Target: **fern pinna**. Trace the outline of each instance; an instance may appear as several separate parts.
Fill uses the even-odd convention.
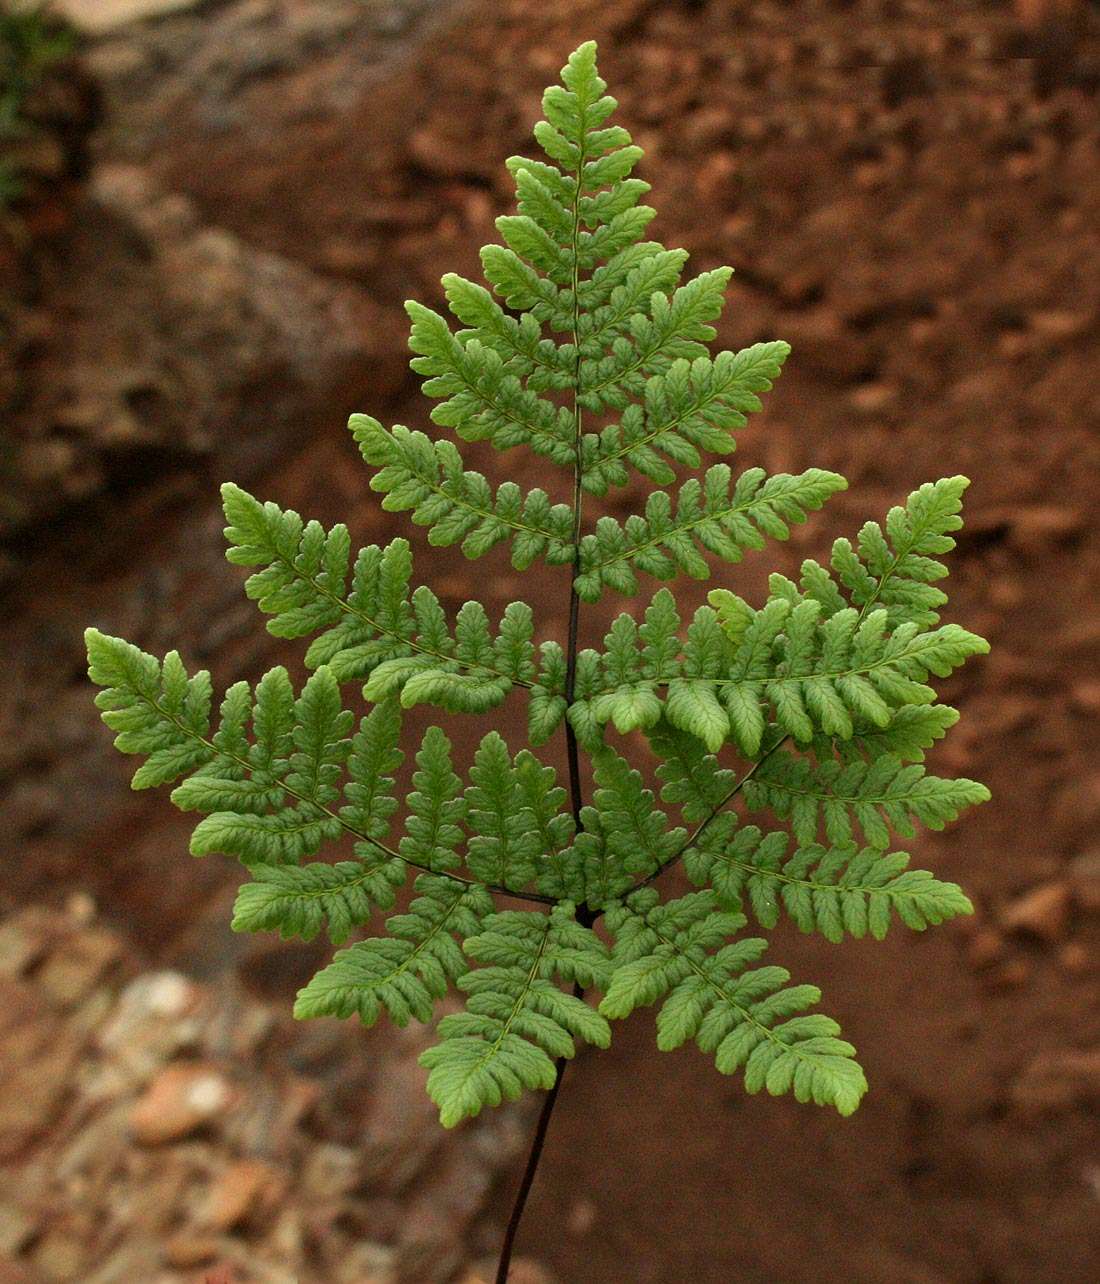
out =
[[[570,503],[468,470],[456,441],[354,414],[349,425],[386,510],[407,510],[432,543],[478,558],[504,542],[520,571],[541,560],[570,569],[570,634],[539,642],[535,611],[513,602],[497,622],[474,600],[450,618],[429,586],[418,584],[407,540],[352,551],[351,535],[224,486],[229,561],[254,569],[244,585],[279,638],[308,638],[308,679],[297,693],[284,668],[228,689],[215,716],[209,676],[90,629],[90,672],[119,750],[146,755],[135,788],[177,782],[172,801],[200,814],[191,850],[235,855],[247,868],[232,927],[310,938],[325,929],[336,946],[369,926],[299,993],[296,1015],[429,1021],[453,986],[466,998],[438,1022],[438,1040],[423,1056],[429,1091],[448,1127],[526,1089],[554,1089],[577,1041],[607,1047],[612,1021],[657,1004],[660,1048],[691,1041],[747,1086],[854,1112],[867,1083],[834,1019],[817,1011],[819,990],[762,961],[765,932],[784,916],[833,940],[937,923],[972,908],[959,887],[910,868],[891,836],[943,825],[988,794],[980,784],[927,775],[921,759],[957,718],[928,685],[988,645],[956,624],[939,624],[941,556],[953,547],[966,478],[927,483],[853,541],[837,539],[827,566],[806,560],[797,583],[777,574],[757,605],[721,587],[686,621],[667,587],[613,621],[601,648],[578,649],[580,605],[684,574],[700,580],[788,532],[847,484],[838,474],[813,468],[794,476],[713,463],[700,478],[677,479],[709,455],[726,456],[789,352],[783,341],[710,354],[729,268],[681,281],[687,255],[646,239],[648,184],[629,176],[642,152],[616,124],[590,42],[571,55],[534,131],[546,159],[510,158],[519,211],[496,221],[504,243],[481,251],[488,288],[453,274],[442,278],[453,324],[421,304],[409,303],[412,348],[436,424],[463,440],[531,449],[573,482]],[[537,754],[490,731],[478,744],[465,781],[455,769],[450,739],[435,725],[421,738],[400,828],[395,787],[403,711],[424,703],[454,715],[489,712],[517,691],[525,698],[531,747],[564,736],[569,788]],[[584,495],[602,497],[638,472],[655,485],[642,513],[583,525]],[[660,763],[652,788],[626,759],[631,733],[641,734]],[[351,836],[354,857],[329,864],[311,860],[327,843]],[[659,881],[678,864],[697,889],[680,896]],[[414,895],[404,911],[392,912],[410,878]]]

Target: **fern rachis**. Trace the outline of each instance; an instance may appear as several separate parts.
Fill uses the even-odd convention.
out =
[[[296,694],[284,668],[229,689],[215,715],[210,678],[90,628],[86,639],[97,701],[121,751],[145,755],[135,788],[175,782],[173,802],[201,814],[191,850],[236,855],[248,871],[231,926],[344,945],[299,995],[295,1015],[428,1021],[453,986],[466,1005],[438,1022],[438,1041],[424,1055],[428,1090],[448,1127],[529,1088],[550,1090],[501,1258],[501,1281],[567,1059],[580,1041],[605,1048],[614,1021],[656,1002],[661,1049],[691,1040],[747,1086],[853,1112],[867,1084],[833,1018],[813,1011],[821,994],[775,965],[756,966],[768,941],[743,934],[749,913],[766,932],[786,913],[803,932],[881,937],[896,919],[916,930],[971,910],[961,889],[909,866],[891,836],[943,825],[988,795],[979,783],[926,775],[923,755],[957,718],[929,684],[988,647],[980,637],[940,620],[942,555],[952,549],[966,478],[927,483],[852,541],[836,540],[828,567],[806,560],[798,582],[776,574],[757,606],[722,586],[685,622],[669,589],[660,588],[640,613],[617,615],[600,647],[582,647],[582,604],[639,590],[639,576],[704,578],[787,535],[847,483],[819,468],[794,477],[718,463],[670,488],[706,454],[727,456],[788,355],[781,341],[710,355],[729,268],[680,282],[687,255],[645,240],[647,184],[629,176],[640,154],[623,128],[605,123],[614,109],[588,43],[572,54],[534,132],[547,160],[510,159],[520,211],[497,221],[504,243],[482,253],[487,288],[449,273],[442,281],[458,330],[425,305],[410,303],[412,363],[435,405],[430,420],[461,440],[530,448],[561,470],[563,499],[468,471],[456,441],[355,414],[349,425],[387,510],[409,512],[433,544],[479,558],[503,543],[520,571],[539,560],[568,569],[569,633],[535,647],[535,611],[513,602],[497,622],[474,600],[451,617],[416,573],[407,540],[353,550],[347,527],[325,528],[228,484],[223,489],[229,561],[251,569],[245,587],[280,638],[311,638],[305,659],[311,675]],[[530,745],[564,738],[568,789],[530,747],[515,752],[496,731],[483,736],[464,779],[438,725],[424,732],[398,826],[402,711],[422,703],[456,715],[490,712],[516,691],[526,700]],[[637,472],[655,484],[643,511],[621,523],[584,509]],[[654,792],[625,755],[631,733],[642,733],[659,762]],[[681,862],[696,890],[678,897],[661,888],[661,876]],[[313,860],[328,843],[351,838],[353,859]],[[393,910],[410,878],[416,895],[404,913]],[[596,433],[586,415],[611,420]]]

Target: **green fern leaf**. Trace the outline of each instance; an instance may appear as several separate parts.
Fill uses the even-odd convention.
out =
[[[367,678],[367,699],[378,700],[399,690],[405,707],[428,701],[452,712],[484,712],[500,704],[514,685],[531,686],[534,673],[530,609],[518,602],[508,607],[495,638],[483,607],[474,601],[466,603],[450,626],[434,593],[423,585],[411,592],[412,560],[408,542],[397,538],[384,549],[371,545],[359,551],[348,588],[350,542],[345,528],[338,526],[326,533],[315,521],[304,525],[297,513],[259,502],[236,486],[226,485],[222,490],[228,522],[229,561],[264,568],[248,578],[245,590],[272,619],[267,628],[279,637],[300,637],[321,631],[305,655],[307,667],[327,666],[339,682]]]
[[[426,873],[416,880],[417,895],[406,914],[392,915],[386,922],[387,937],[373,937],[342,951],[299,992],[293,1014],[302,1019],[328,1016],[346,1018],[357,1015],[365,1026],[374,1025],[383,1009],[397,1026],[406,1026],[411,1019],[426,1023],[432,1019],[435,1003],[444,997],[451,982],[460,978],[469,967],[455,937],[475,933],[492,910],[492,900],[485,889],[476,885],[465,887]]]
[[[727,1075],[743,1067],[746,1090],[753,1093],[765,1088],[774,1095],[792,1091],[798,1101],[834,1106],[843,1116],[854,1112],[868,1085],[850,1044],[838,1038],[839,1028],[829,1017],[796,1015],[820,1000],[820,991],[810,985],[786,986],[790,974],[778,966],[747,970],[767,949],[764,940],[750,938],[734,942],[728,939],[745,925],[743,915],[720,910],[714,891],[695,892],[661,906],[656,891],[645,888],[608,913],[606,922],[615,939],[611,982],[598,1010],[609,1019],[623,1019],[638,1007],[664,1000],[657,1021],[659,1049],[672,1050],[692,1038],[704,1052],[714,1053],[717,1069]]]
[[[329,940],[338,945],[347,939],[352,929],[369,923],[375,906],[386,911],[395,904],[395,889],[406,881],[406,864],[381,855],[371,860],[308,864],[303,866],[253,865],[250,870],[253,880],[239,889],[234,908],[232,930],[240,932],[277,931],[285,940],[296,936],[309,942],[327,925]]]
[[[432,404],[430,433],[354,414],[349,425],[386,511],[407,513],[432,547],[563,568],[570,582],[568,636],[552,638],[529,605],[514,601],[495,619],[475,600],[452,612],[416,577],[407,539],[357,550],[345,525],[326,526],[225,485],[227,559],[249,571],[244,585],[276,637],[306,640],[307,681],[297,688],[283,667],[228,688],[216,712],[209,675],[89,629],[89,670],[120,751],[141,756],[134,788],[171,784],[174,804],[199,815],[191,850],[237,855],[251,875],[238,892],[233,928],[344,944],[379,917],[377,933],[340,950],[298,996],[296,1015],[427,1021],[453,982],[467,1001],[439,1023],[440,1042],[424,1054],[430,1093],[448,1127],[528,1088],[550,1088],[577,1038],[606,1047],[611,1019],[657,1002],[659,1047],[695,1041],[726,1074],[743,1069],[746,1085],[854,1111],[867,1084],[832,1020],[807,1011],[820,996],[776,967],[755,967],[765,942],[738,938],[745,907],[768,930],[785,914],[803,932],[881,937],[895,919],[917,930],[972,909],[963,892],[891,851],[892,835],[942,827],[989,794],[979,783],[927,775],[923,757],[959,717],[936,699],[934,684],[988,644],[955,624],[940,625],[942,558],[955,544],[966,477],[930,482],[793,579],[775,573],[759,606],[720,583],[688,620],[667,588],[612,620],[600,648],[588,647],[581,603],[638,591],[639,577],[704,579],[804,521],[847,483],[814,467],[796,476],[715,462],[698,478],[679,475],[734,453],[739,433],[780,374],[789,350],[781,340],[713,352],[730,267],[685,276],[688,253],[646,238],[655,213],[634,170],[642,151],[618,123],[590,41],[572,53],[533,133],[542,154],[508,158],[517,200],[480,256],[485,284],[446,274],[444,313],[409,302],[411,364]],[[460,771],[441,727],[421,734],[408,789],[400,789],[404,711],[426,704],[450,714],[488,715],[516,691],[525,696],[529,745],[558,742],[569,776],[486,728],[459,746]],[[525,448],[552,465],[544,489],[491,481],[467,466],[462,441]],[[645,776],[608,742],[642,731],[657,763],[661,806]],[[589,512],[589,499],[642,481],[642,511]],[[654,883],[680,863],[700,890],[662,905]],[[742,823],[740,813],[770,811],[781,823],[774,833]],[[420,872],[408,911],[394,913],[410,867]],[[353,716],[340,691],[359,683],[368,708]],[[345,845],[339,860],[315,859],[329,841]],[[495,895],[537,907],[499,913]],[[735,772],[718,761],[729,746],[742,761]],[[598,1010],[582,998],[586,986],[605,992]],[[614,951],[591,929],[604,917]]]
[[[843,846],[854,842],[857,824],[869,845],[882,849],[889,845],[891,828],[904,837],[914,836],[913,820],[940,831],[967,807],[989,799],[988,788],[968,779],[947,780],[928,775],[920,765],[905,766],[895,755],[884,754],[869,762],[859,759],[846,765],[829,759],[816,763],[783,751],[770,756],[745,785],[744,798],[749,811],[769,808],[782,819],[789,819],[796,839],[803,844],[816,843],[821,822],[830,845]]]
[[[440,1108],[440,1121],[448,1128],[488,1107],[518,1097],[524,1089],[550,1089],[556,1080],[555,1059],[574,1055],[576,1037],[601,1048],[609,1045],[610,1030],[605,1019],[581,999],[560,989],[554,978],[587,986],[607,984],[608,950],[592,931],[576,922],[572,905],[565,901],[546,913],[510,911],[489,916],[479,933],[465,940],[464,951],[482,965],[460,976],[457,984],[468,994],[465,1012],[445,1016],[437,1028],[441,1041],[421,1054],[420,1063],[429,1069],[428,1093]]]
[[[893,914],[915,931],[974,911],[971,903],[956,884],[940,881],[924,870],[908,870],[909,854],[869,847],[859,851],[852,845],[827,849],[814,843],[799,849],[787,859],[788,836],[780,831],[764,834],[755,825],[733,830],[732,824],[708,830],[694,848],[685,853],[685,868],[696,885],[710,884],[724,907],[739,907],[746,893],[756,919],[769,930],[777,925],[782,907],[803,933],[817,932],[836,943],[846,936],[884,938]]]
[[[478,879],[519,891],[532,882],[538,871],[540,855],[539,830],[531,824],[531,813],[523,804],[523,793],[519,776],[505,742],[497,732],[490,732],[480,743],[470,773],[471,784],[464,795],[472,836],[468,845],[467,863]]]
[[[349,424],[366,462],[380,469],[371,482],[372,489],[386,494],[382,507],[395,511],[410,509],[412,522],[429,528],[429,543],[445,547],[460,542],[466,557],[481,557],[502,540],[513,539],[512,562],[517,569],[525,569],[542,555],[552,566],[573,562],[572,510],[565,504],[551,504],[545,492],[537,488],[524,496],[513,482],[504,482],[494,495],[483,475],[465,470],[458,450],[449,440],[432,442],[423,434],[398,425],[388,431],[367,415],[353,415]]]
[[[593,534],[584,536],[579,546],[579,572],[574,583],[583,601],[597,601],[604,586],[629,595],[637,592],[637,570],[659,579],[670,579],[682,573],[701,580],[711,574],[704,553],[710,553],[732,564],[740,561],[745,551],[764,548],[765,536],[786,540],[790,523],[799,523],[848,483],[838,475],[813,468],[796,477],[781,473],[765,479],[764,469],[748,469],[735,480],[728,466],[720,463],[708,469],[702,483],[691,478],[681,486],[673,515],[672,499],[664,490],[651,493],[644,516],[634,515],[622,526],[611,517],[600,517]]]
[[[862,527],[855,546],[845,537],[834,542],[831,559],[832,575],[811,559],[803,564],[801,591],[788,584],[790,593],[820,601],[825,614],[830,614],[851,603],[864,616],[877,607],[885,608],[890,629],[906,623],[926,627],[938,623],[938,609],[947,601],[945,592],[933,586],[949,572],[938,558],[956,547],[951,534],[962,527],[962,496],[970,482],[965,476],[956,476],[925,484],[910,494],[904,506],[893,507],[886,516],[885,529],[871,520]]]

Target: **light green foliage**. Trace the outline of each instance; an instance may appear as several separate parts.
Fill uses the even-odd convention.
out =
[[[816,841],[820,819],[829,842],[841,845],[854,841],[857,825],[870,845],[883,849],[890,843],[890,828],[904,837],[914,836],[913,820],[933,829],[942,829],[967,807],[988,800],[989,791],[979,783],[964,778],[949,780],[927,775],[921,765],[903,765],[899,757],[886,753],[870,761],[858,759],[846,765],[833,758],[817,764],[804,757],[783,751],[772,755],[745,786],[745,805],[751,811],[770,807],[780,818],[789,819],[796,838],[804,844]]]
[[[571,581],[569,636],[547,639],[532,607],[515,601],[495,621],[477,600],[450,612],[416,577],[407,539],[353,550],[351,535],[225,485],[228,560],[250,570],[244,586],[279,639],[308,639],[304,684],[275,667],[254,686],[232,685],[216,713],[208,675],[89,629],[90,673],[120,751],[144,755],[134,787],[174,783],[173,802],[200,815],[191,850],[233,854],[247,867],[232,926],[348,945],[299,993],[297,1016],[431,1021],[452,986],[466,1002],[438,1023],[438,1042],[423,1055],[430,1093],[448,1127],[528,1088],[549,1089],[578,1041],[606,1047],[612,1021],[656,1002],[661,1049],[694,1040],[723,1073],[742,1072],[747,1086],[853,1111],[867,1084],[834,1020],[812,1011],[819,992],[758,961],[766,942],[742,935],[747,911],[768,931],[783,917],[828,939],[883,934],[894,920],[917,930],[972,909],[960,888],[909,866],[892,837],[943,826],[989,795],[982,785],[927,773],[923,757],[958,719],[931,684],[988,647],[980,637],[940,619],[942,557],[953,545],[966,478],[928,483],[851,541],[836,540],[828,567],[806,560],[797,581],[773,574],[765,600],[750,603],[732,590],[727,567],[783,538],[847,483],[815,467],[793,476],[712,461],[700,478],[682,475],[735,450],[737,434],[779,374],[789,348],[778,340],[712,353],[730,268],[683,279],[687,254],[645,239],[648,185],[630,174],[641,153],[617,124],[589,43],[572,54],[534,132],[545,159],[510,158],[518,210],[497,220],[502,243],[482,251],[485,286],[449,273],[442,282],[451,319],[410,302],[412,363],[433,406],[429,433],[354,414],[349,425],[387,511],[407,512],[431,545],[524,570],[542,561]],[[403,754],[402,712],[423,704],[452,714],[486,714],[513,696],[526,707],[529,747],[511,748],[496,730],[452,742],[434,724]],[[582,603],[639,591],[639,576],[719,580],[688,620],[668,587],[613,619],[601,646],[585,646]],[[462,441],[535,451],[545,489],[491,482],[465,465]],[[593,499],[642,478],[644,510],[620,518],[588,511]],[[680,861],[699,891],[663,900],[658,879]],[[640,731],[657,763],[653,783],[628,755]],[[604,918],[613,949],[592,930]]]
[[[734,564],[742,559],[744,551],[764,548],[766,534],[781,540],[789,536],[789,524],[804,522],[807,513],[821,507],[832,493],[845,488],[846,482],[838,475],[813,468],[796,477],[780,473],[767,478],[762,468],[746,469],[735,481],[728,465],[718,464],[708,469],[701,483],[692,477],[680,487],[675,504],[665,491],[655,491],[649,496],[644,515],[631,515],[623,526],[610,517],[599,518],[593,533],[581,539],[577,590],[583,601],[598,601],[604,586],[632,596],[637,590],[637,569],[659,579],[671,579],[682,573],[699,580],[711,574],[704,552]]]
[[[492,899],[482,886],[467,887],[426,873],[416,880],[417,895],[407,913],[391,915],[386,921],[387,936],[370,937],[342,951],[300,991],[293,1011],[298,1018],[359,1016],[365,1025],[374,1025],[383,1009],[397,1025],[406,1026],[411,1018],[423,1022],[431,1021],[435,1003],[446,995],[449,984],[466,973],[467,966],[456,938],[473,936],[493,909]]]
[[[428,1093],[440,1108],[442,1122],[448,1127],[492,1104],[517,1097],[525,1089],[550,1088],[556,1077],[555,1058],[574,1056],[576,1038],[599,1047],[608,1047],[611,1035],[607,1021],[578,996],[563,992],[554,981],[559,978],[586,987],[606,988],[609,973],[607,949],[592,930],[577,923],[571,902],[561,902],[547,913],[508,911],[491,915],[464,944],[465,952],[480,965],[458,977],[458,986],[468,995],[465,1011],[444,1017],[439,1026],[441,1042],[421,1054],[420,1063],[429,1069]]]
[[[713,1053],[718,1071],[727,1075],[743,1069],[746,1089],[752,1094],[764,1088],[774,1095],[792,1091],[798,1100],[832,1105],[844,1116],[855,1110],[867,1086],[852,1045],[838,1038],[837,1022],[821,1014],[799,1015],[820,1000],[820,991],[812,985],[788,986],[789,972],[777,966],[750,968],[766,950],[766,941],[755,937],[729,941],[745,925],[744,915],[721,910],[714,892],[696,892],[661,905],[656,891],[645,889],[608,913],[608,926],[615,938],[611,983],[599,1009],[606,1017],[623,1018],[640,1006],[663,1002],[657,1020],[658,1047],[670,1051],[692,1038],[705,1053]]]
[[[972,911],[971,903],[956,885],[938,880],[925,871],[908,869],[908,854],[899,851],[888,855],[874,846],[858,851],[854,846],[826,848],[813,843],[786,856],[790,838],[780,830],[763,834],[757,826],[736,827],[733,816],[725,816],[685,855],[685,868],[696,885],[710,883],[722,904],[738,906],[746,893],[755,917],[764,928],[775,928],[782,907],[803,932],[817,932],[836,943],[845,936],[884,938],[893,913],[915,931]]]

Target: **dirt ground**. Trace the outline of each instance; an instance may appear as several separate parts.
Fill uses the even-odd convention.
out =
[[[934,770],[984,779],[995,799],[949,830],[909,843],[917,862],[966,886],[977,916],[928,934],[840,946],[780,931],[773,950],[795,975],[818,981],[866,1067],[873,1090],[852,1120],[746,1095],[694,1050],[658,1055],[646,1015],[618,1030],[613,1049],[570,1067],[521,1243],[564,1281],[849,1281],[864,1284],[1066,1284],[1096,1277],[1100,1260],[1100,984],[1100,735],[1100,530],[1095,519],[1099,466],[1100,14],[1085,5],[1065,24],[1024,31],[998,0],[604,1],[472,0],[439,4],[217,3],[98,37],[83,55],[102,115],[88,159],[33,216],[34,245],[9,257],[8,295],[19,395],[0,382],[28,501],[3,510],[7,541],[0,784],[11,837],[7,902],[57,901],[81,887],[145,957],[205,976],[234,967],[258,993],[286,997],[324,952],[228,937],[233,870],[185,857],[187,828],[161,798],[129,795],[82,678],[78,629],[90,621],[157,651],[176,644],[223,682],[296,655],[263,633],[222,556],[215,483],[227,475],[312,517],[346,520],[362,543],[407,530],[375,504],[341,426],[353,408],[423,428],[427,410],[405,368],[403,298],[439,301],[442,271],[468,273],[510,197],[503,158],[526,147],[541,88],[581,38],[601,40],[601,68],[642,146],[661,240],[690,249],[696,271],[727,262],[736,268],[719,340],[728,347],[782,336],[794,351],[765,411],[739,439],[739,462],[795,471],[814,465],[844,472],[851,484],[785,546],[754,558],[727,581],[757,592],[768,570],[789,571],[932,477],[968,473],[968,527],[952,560],[950,617],[990,638],[994,651],[945,685],[965,719],[931,759]],[[475,591],[493,610],[517,596],[545,604],[545,634],[563,629],[567,587],[559,572],[517,576],[499,551],[475,566],[418,542],[421,572],[452,605]],[[538,462],[475,454],[475,466],[547,485]],[[602,638],[610,604],[586,611],[587,640]],[[502,1226],[515,1177],[506,1177],[487,1221]],[[617,516],[639,502],[635,489],[614,498]]]

